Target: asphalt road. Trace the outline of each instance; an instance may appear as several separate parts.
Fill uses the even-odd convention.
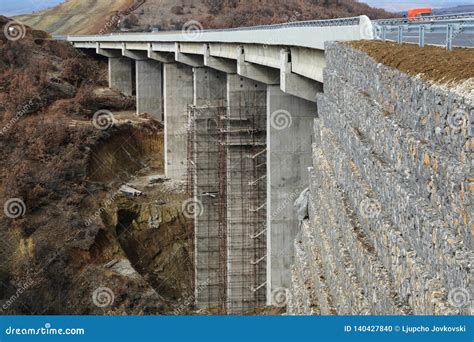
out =
[[[469,47],[474,48],[474,34],[460,33],[453,41],[453,47]],[[446,42],[446,35],[441,33],[427,33],[425,36],[425,44],[440,45],[445,46]],[[419,38],[418,34],[414,33],[409,34],[405,33],[403,39],[404,42],[415,43],[419,43]],[[387,34],[387,39],[392,40],[397,40],[397,36],[396,32],[391,34]]]

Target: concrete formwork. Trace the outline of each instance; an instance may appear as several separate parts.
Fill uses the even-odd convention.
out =
[[[265,231],[266,221],[266,152],[266,85],[237,75],[227,75],[227,115],[226,119],[227,171],[227,283],[227,306],[229,314],[240,314],[265,304],[266,260],[266,234],[260,232]]]
[[[188,145],[191,161],[188,168],[188,175],[192,173],[194,196],[195,200],[202,208],[196,216],[195,221],[195,263],[196,305],[200,308],[218,308],[224,312],[226,297],[225,293],[226,273],[226,246],[222,231],[226,226],[225,218],[220,216],[219,212],[225,209],[225,204],[220,195],[220,187],[224,185],[226,179],[222,179],[219,165],[221,152],[219,127],[218,122],[221,116],[225,114],[226,74],[207,68],[194,68],[194,105],[190,107],[189,115],[189,132],[191,140]]]
[[[114,88],[118,90],[127,95],[133,95],[134,88],[133,85],[133,68],[132,63],[134,62],[130,59],[125,57],[111,57],[108,59],[109,79],[109,87]]]
[[[293,203],[299,195],[307,186],[307,168],[312,165],[312,124],[317,115],[316,103],[305,100],[285,93],[277,86],[267,86],[267,193],[267,305],[281,305],[281,298],[273,298],[286,292],[291,282],[291,275],[290,271],[294,258],[293,242],[297,234],[298,228],[298,221],[294,212]]]
[[[225,293],[223,289],[225,282],[225,258],[221,254],[221,242],[219,208],[221,204],[219,194],[219,146],[218,142],[219,138],[218,127],[213,124],[224,108],[203,106],[189,106],[189,129],[188,144],[190,160],[188,168],[188,179],[192,179],[192,186],[196,207],[200,209],[196,211],[194,228],[195,236],[195,289],[196,307],[201,308],[225,308]]]
[[[151,114],[157,119],[163,121],[163,91],[162,68],[162,64],[156,61],[147,59],[149,60],[139,60],[135,61],[136,65],[136,90],[137,112],[138,114],[144,112]]]
[[[176,180],[186,180],[187,158],[187,116],[188,104],[193,104],[193,72],[191,67],[181,64],[175,63],[163,64],[163,81],[164,115],[165,137],[165,173],[167,177]]]

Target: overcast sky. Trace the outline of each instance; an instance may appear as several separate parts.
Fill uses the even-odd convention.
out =
[[[470,4],[474,5],[474,0],[399,0],[401,1],[393,0],[360,0],[361,2],[365,2],[374,7],[379,7],[394,11],[398,11],[405,10],[411,7],[421,7],[425,6],[430,7],[450,7],[465,4]],[[36,11],[56,5],[64,1],[65,0],[0,0],[0,14],[8,16],[26,13],[30,13]]]

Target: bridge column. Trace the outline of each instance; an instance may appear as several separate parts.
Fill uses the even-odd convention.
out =
[[[219,115],[225,115],[226,79],[226,73],[204,67],[196,67],[194,71],[194,108],[192,130],[189,134],[193,135],[192,153],[191,153],[194,165],[194,192],[195,200],[202,204],[202,214],[195,216],[195,295],[197,308],[221,308],[225,307],[226,298],[225,294],[226,272],[225,256],[221,255],[221,250],[225,250],[222,239],[219,234],[219,230],[226,225],[220,225],[219,211],[222,206],[222,200],[219,196],[219,191],[223,181],[220,177],[220,151],[218,125]]]
[[[153,115],[157,119],[163,121],[163,94],[162,83],[162,64],[153,60],[146,59],[144,60],[136,60],[136,90],[137,114],[145,112]]]
[[[124,57],[108,57],[109,85],[110,88],[114,88],[129,96],[133,96],[133,62],[131,59]]]
[[[253,310],[257,307],[265,305],[266,283],[266,145],[266,85],[257,81],[251,80],[242,76],[228,74],[227,79],[227,112],[225,128],[228,133],[225,141],[227,164],[227,246],[227,290],[228,314],[240,314]]]
[[[285,294],[290,285],[291,279],[290,268],[294,259],[293,243],[298,231],[298,222],[294,210],[293,204],[302,191],[307,187],[307,168],[312,165],[312,129],[313,121],[317,116],[317,108],[315,103],[282,92],[279,85],[267,86],[267,176],[267,187],[268,191],[267,206],[267,305],[276,305],[275,299],[281,300],[281,294]]]
[[[187,158],[187,115],[188,105],[193,103],[193,71],[191,67],[178,63],[163,64],[163,81],[164,116],[165,138],[165,173],[167,177],[176,180],[186,180]]]

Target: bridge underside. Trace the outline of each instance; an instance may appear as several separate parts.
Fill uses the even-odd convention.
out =
[[[322,70],[325,65],[323,51],[297,47],[226,44],[170,43],[75,43],[76,48],[94,48],[96,52],[109,58],[109,85],[129,95],[136,95],[138,113],[147,112],[165,123],[165,172],[171,179],[187,181],[193,197],[204,209],[195,218],[196,301],[197,307],[216,309],[222,313],[237,314],[249,312],[265,305],[275,305],[275,295],[289,288],[291,279],[290,270],[294,258],[293,243],[299,225],[292,204],[308,182],[306,169],[311,165],[312,122],[317,115],[316,100],[317,94],[322,92]]]

